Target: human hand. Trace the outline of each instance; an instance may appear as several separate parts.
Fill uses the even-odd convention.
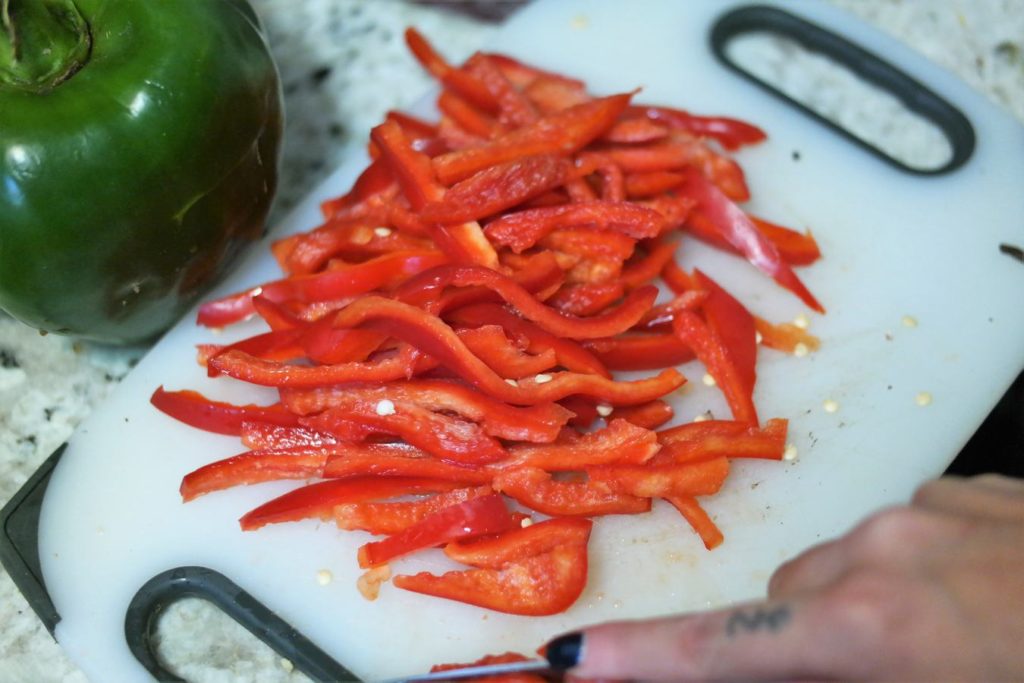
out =
[[[713,612],[642,621],[608,623],[583,630],[579,664],[571,670],[571,679],[630,680],[1018,680],[1024,677],[1024,481],[988,475],[969,479],[946,477],[923,485],[908,505],[877,512],[840,539],[813,548],[781,566],[770,579],[767,599]],[[575,634],[553,641],[571,653]]]

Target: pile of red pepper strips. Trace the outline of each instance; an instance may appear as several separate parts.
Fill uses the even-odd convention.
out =
[[[774,325],[752,316],[743,305],[698,269],[688,274],[675,261],[681,234],[689,234],[744,257],[815,310],[824,311],[791,268],[814,262],[820,255],[812,237],[755,218],[737,205],[750,197],[741,168],[722,152],[765,139],[758,128],[732,119],[698,117],[676,109],[633,104],[634,93],[592,98],[582,82],[532,67],[500,54],[475,54],[460,67],[451,66],[412,28],[405,35],[415,57],[441,83],[437,126],[394,111],[371,134],[371,162],[347,194],[323,204],[324,224],[309,232],[281,239],[271,247],[285,277],[202,305],[198,323],[215,329],[258,314],[271,330],[227,346],[201,345],[199,357],[210,373],[279,389],[280,402],[266,407],[215,402],[191,391],[155,391],[153,405],[195,428],[240,436],[248,451],[185,475],[180,489],[184,500],[237,485],[285,479],[321,479],[266,503],[241,518],[242,529],[314,517],[386,537],[361,547],[358,562],[369,570],[417,550],[439,546],[468,570],[395,576],[397,587],[516,614],[551,615],[569,607],[585,588],[590,517],[648,512],[655,498],[673,504],[711,549],[723,536],[696,499],[720,490],[733,457],[781,459],[786,440],[786,420],[759,421],[753,400],[758,342],[787,352],[818,341],[794,325]],[[674,366],[697,357],[723,392],[734,418],[695,422],[657,431],[674,416],[664,397],[686,382]],[[533,524],[523,512],[510,512],[505,497],[550,519]],[[615,370],[660,370],[637,381],[616,381]],[[676,296],[655,305],[659,277]]]

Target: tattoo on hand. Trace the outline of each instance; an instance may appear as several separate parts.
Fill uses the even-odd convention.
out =
[[[769,607],[758,607],[736,610],[729,617],[725,625],[726,635],[731,637],[743,633],[749,633],[761,631],[776,632],[782,629],[791,619],[791,608],[786,604]]]

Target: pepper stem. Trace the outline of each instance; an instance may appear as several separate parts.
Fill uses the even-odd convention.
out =
[[[13,89],[38,93],[46,93],[73,76],[88,61],[92,40],[88,24],[79,11],[74,0],[0,0],[0,23],[3,29],[0,33],[0,89]]]

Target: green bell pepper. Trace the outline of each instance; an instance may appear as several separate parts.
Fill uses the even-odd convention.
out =
[[[283,107],[279,78],[256,15],[246,0],[0,0],[0,309],[41,330],[108,342],[131,343],[150,339],[173,323],[226,269],[242,246],[261,235],[277,183]]]

